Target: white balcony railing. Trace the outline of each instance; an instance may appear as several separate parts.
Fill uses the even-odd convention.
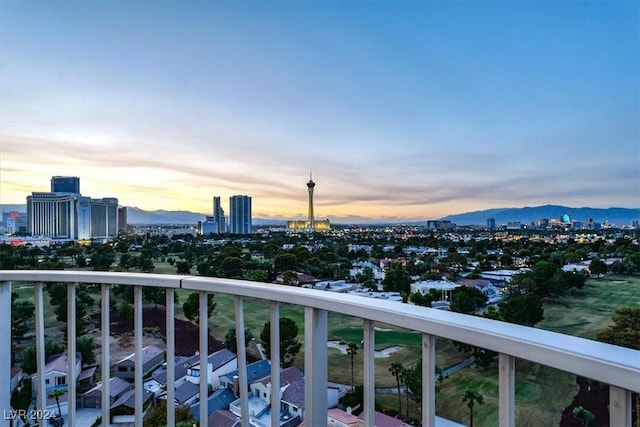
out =
[[[304,307],[305,424],[309,426],[326,426],[327,400],[327,333],[328,311],[345,314],[363,319],[364,341],[364,425],[373,426],[375,390],[374,347],[374,322],[382,322],[422,333],[422,408],[423,426],[435,427],[435,337],[442,337],[499,352],[499,426],[513,426],[515,422],[515,359],[520,358],[593,379],[610,385],[610,426],[631,426],[631,392],[640,392],[640,352],[590,340],[492,320],[387,301],[379,301],[356,296],[237,280],[189,276],[125,273],[61,271],[0,271],[0,335],[5,345],[0,347],[0,385],[0,409],[5,414],[10,414],[10,369],[11,281],[34,283],[37,368],[40,374],[44,367],[44,329],[43,288],[47,282],[64,282],[68,284],[68,354],[75,355],[75,290],[78,283],[101,284],[101,331],[103,343],[109,340],[109,284],[130,285],[134,287],[135,370],[135,426],[142,426],[143,410],[142,353],[142,289],[145,285],[166,288],[167,328],[167,367],[175,365],[174,293],[177,288],[200,292],[200,319],[207,318],[207,292],[234,295],[236,331],[244,331],[243,297],[259,298],[271,303],[271,360],[279,361],[279,303],[288,303]],[[241,413],[248,415],[245,341],[244,333],[237,333],[239,385]],[[76,426],[76,382],[69,379],[68,426]],[[200,323],[200,366],[206,366],[208,350],[207,322]],[[46,400],[44,375],[37,375],[37,409],[45,410]],[[102,381],[102,420],[109,420],[109,381]],[[109,378],[110,357],[108,346],[103,346],[101,358],[102,378]],[[280,404],[277,393],[272,393],[272,425],[278,426]],[[174,402],[174,369],[167,369],[167,399]],[[272,389],[279,389],[278,363],[273,363],[271,369]],[[168,425],[175,425],[174,405],[168,405],[167,412]],[[207,381],[200,381],[200,396],[207,396]],[[207,404],[200,406],[200,420],[207,420]],[[68,379],[76,377],[75,366],[70,364]],[[0,425],[9,426],[10,420],[2,419]],[[242,418],[242,426],[248,426],[247,416]]]

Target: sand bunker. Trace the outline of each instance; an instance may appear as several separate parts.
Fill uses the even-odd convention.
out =
[[[391,346],[374,352],[374,358],[387,358],[392,354],[402,349],[402,346]],[[337,341],[328,341],[327,344],[328,348],[333,348],[338,350],[342,354],[347,354],[348,345]]]

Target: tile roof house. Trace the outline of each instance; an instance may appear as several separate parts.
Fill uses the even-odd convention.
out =
[[[177,356],[175,360],[174,372],[175,384],[177,386],[186,381],[187,371],[189,368],[199,363],[199,355],[195,353],[195,355],[187,357],[183,357]],[[163,370],[153,373],[152,378],[162,386],[166,386],[167,380],[167,370],[163,368]]]
[[[247,384],[249,385],[269,375],[271,369],[271,365],[269,360],[264,359],[247,365],[246,369],[247,375]],[[238,396],[237,384],[239,372],[237,369],[220,376],[219,380],[220,382],[220,388],[228,388],[232,389],[235,395]]]
[[[152,345],[142,348],[143,376],[147,375],[156,368],[161,365],[164,360],[164,350]],[[114,368],[114,375],[123,379],[133,381],[135,374],[135,353],[133,353],[128,356],[115,363]]]
[[[135,421],[134,417],[135,411],[135,390],[131,389],[122,394],[111,406],[110,410],[112,417],[112,424],[130,423]],[[143,408],[148,408],[153,402],[154,393],[144,390],[143,399]]]
[[[227,374],[232,371],[237,370],[237,356],[227,349],[223,349],[209,355],[207,361],[207,382],[215,389],[220,388],[220,376]],[[201,375],[199,361],[198,363],[187,368],[186,380],[199,385]]]
[[[293,279],[293,284],[297,285],[305,283],[311,283],[317,281],[317,278],[308,274],[299,272],[295,272],[296,279],[294,281]],[[285,282],[285,276],[282,274],[278,274],[276,277],[276,282],[281,283]]]
[[[84,393],[81,397],[79,406],[85,408],[101,408],[102,388],[102,382],[98,382],[93,388]],[[118,377],[113,377],[109,379],[109,386],[110,404],[112,404],[126,392],[133,389],[133,384]]]
[[[411,425],[403,422],[403,421],[377,411],[375,411],[374,416],[374,423],[375,427],[411,427]],[[361,421],[361,426],[364,426],[364,415],[360,414],[359,418]],[[438,425],[438,423],[435,424]]]
[[[43,376],[45,379],[45,383],[46,393],[49,394],[58,389],[62,389],[66,390],[68,385],[67,382],[68,360],[66,352],[61,354],[49,357],[45,364]],[[75,362],[76,382],[81,372],[82,364],[82,358],[80,353],[76,354]],[[34,396],[37,391],[37,385],[36,383],[38,375],[34,373],[31,377]]]
[[[164,362],[162,367],[152,372],[151,378],[144,381],[144,388],[152,392],[158,397],[166,388],[168,373],[168,368]],[[188,368],[198,363],[200,357],[196,354],[190,357],[178,356],[175,357],[174,373],[175,387],[179,386],[186,381]]]
[[[208,426],[225,427],[238,427],[241,425],[240,418],[231,412],[227,410],[216,410],[209,415],[208,422]]]
[[[345,411],[341,409],[334,408],[327,411],[327,427],[365,427],[364,418],[364,413],[357,416],[350,413],[350,407]],[[374,427],[411,427],[411,425],[406,423],[401,420],[377,411],[374,411]],[[465,427],[464,425],[441,417],[436,416],[435,423],[436,427]],[[306,423],[302,422],[296,427],[304,427]]]
[[[293,366],[280,371],[280,406],[281,418],[280,427],[296,426],[304,417],[304,399],[305,395],[304,384],[304,373],[298,368]],[[249,407],[249,422],[253,425],[270,425],[270,401],[272,392],[270,375],[250,384]],[[339,399],[344,396],[345,391],[334,387],[327,388],[328,409],[337,406]],[[229,410],[238,416],[242,417],[240,402],[240,398],[231,404]]]
[[[229,406],[236,398],[231,390],[227,388],[223,388],[214,391],[208,398],[208,411],[209,417],[214,411],[228,410]],[[190,410],[196,422],[198,422],[200,417],[200,402],[190,405]],[[209,426],[217,426],[219,425],[209,421]],[[234,414],[234,420],[236,417]]]
[[[184,381],[183,383],[175,387],[174,402],[175,405],[180,405],[189,406],[198,401],[199,397],[199,385],[193,383],[188,381]],[[165,399],[167,398],[165,391],[158,395],[158,398]]]
[[[351,408],[347,408],[347,412],[337,408],[333,408],[328,410],[327,415],[327,422],[328,426],[337,427],[359,427],[360,420],[358,417],[351,413]]]

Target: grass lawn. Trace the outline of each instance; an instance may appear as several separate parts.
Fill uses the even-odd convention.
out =
[[[47,284],[45,283],[43,287],[44,319],[46,328],[65,325],[57,320],[54,311],[54,306],[51,305],[49,296],[47,292]],[[31,301],[35,301],[34,294],[34,287],[32,283],[25,283],[17,282],[12,284],[12,293],[17,293],[19,298]]]
[[[591,339],[595,339],[598,333],[606,328],[611,323],[611,318],[617,308],[628,306],[640,306],[640,277],[618,276],[608,276],[597,279],[588,279],[585,286],[577,295],[568,295],[544,302],[544,320],[536,326],[540,328],[557,332]]]

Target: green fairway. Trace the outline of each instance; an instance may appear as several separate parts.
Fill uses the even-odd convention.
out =
[[[598,279],[592,279],[588,280],[585,287],[576,295],[568,295],[544,302],[544,319],[536,327],[565,334],[595,339],[598,333],[607,327],[611,322],[611,318],[617,308],[628,306],[640,306],[640,277],[631,277],[608,276]]]
[[[389,328],[382,328],[384,329],[375,331],[375,349],[380,350],[390,346],[398,345],[402,346],[411,345],[415,345],[419,346],[421,343],[421,335],[412,331],[396,330],[386,330]],[[360,343],[363,339],[363,330],[361,326],[356,328],[341,328],[333,330],[329,337],[330,340],[333,339],[349,343]]]

